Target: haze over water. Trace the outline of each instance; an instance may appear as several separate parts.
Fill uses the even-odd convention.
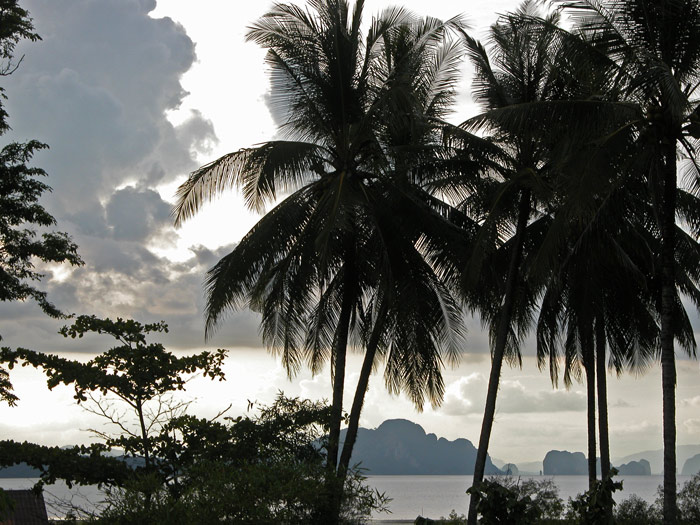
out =
[[[435,519],[449,514],[453,508],[459,514],[466,514],[469,500],[465,492],[472,482],[472,476],[367,476],[367,484],[392,498],[389,506],[391,514],[375,514],[372,518],[392,520],[413,520],[419,515]],[[652,504],[657,496],[657,487],[663,483],[663,476],[658,475],[650,476],[618,476],[614,479],[623,480],[623,491],[616,493],[615,499],[618,503],[634,494]],[[559,495],[564,502],[587,490],[588,476],[521,476],[521,480],[532,479],[553,479],[559,489]],[[680,487],[692,476],[679,476],[677,478]]]

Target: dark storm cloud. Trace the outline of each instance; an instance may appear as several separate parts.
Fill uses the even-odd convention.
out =
[[[158,193],[150,189],[141,190],[131,187],[127,187],[116,192],[112,195],[109,202],[106,206],[106,215],[108,223],[112,229],[114,240],[139,241],[146,241],[152,233],[171,225],[171,205],[161,199]]]
[[[204,347],[204,303],[202,283],[206,272],[231,246],[215,250],[195,246],[188,261],[174,262],[156,254],[153,246],[170,246],[177,237],[170,214],[171,205],[161,198],[155,187],[197,168],[196,155],[207,151],[216,139],[211,123],[195,110],[176,127],[165,116],[187,96],[179,80],[195,61],[195,46],[183,28],[169,19],[153,19],[147,15],[156,6],[153,0],[25,0],[22,5],[29,10],[42,42],[21,44],[16,54],[26,56],[18,72],[2,80],[8,96],[7,106],[13,131],[3,139],[26,140],[35,138],[49,144],[50,150],[38,154],[32,163],[46,170],[53,193],[42,200],[58,221],[58,229],[71,233],[86,264],[66,277],[64,268],[45,268],[46,276],[38,287],[49,292],[49,298],[66,313],[133,318],[146,322],[165,320],[171,327],[170,333],[157,338],[171,348],[191,349]],[[28,347],[46,351],[71,350],[91,352],[107,349],[111,342],[105,339],[103,349],[64,339],[55,333],[67,321],[47,319],[33,303],[0,304],[0,332],[6,345]],[[208,346],[260,346],[257,314],[247,312],[231,315]]]
[[[168,19],[152,19],[147,14],[156,2],[128,0],[28,0],[26,4],[43,41],[20,46],[17,53],[26,55],[21,68],[6,80],[10,121],[17,139],[37,138],[49,144],[52,150],[37,157],[42,166],[50,168],[50,183],[55,189],[51,204],[58,210],[73,214],[80,210],[93,207],[96,199],[108,197],[114,188],[125,182],[142,179],[152,184],[171,179],[196,167],[192,157],[194,150],[203,148],[215,137],[211,124],[195,111],[180,127],[174,127],[165,117],[166,111],[177,108],[186,94],[179,81],[181,75],[189,69],[195,59],[194,45],[181,26]]]

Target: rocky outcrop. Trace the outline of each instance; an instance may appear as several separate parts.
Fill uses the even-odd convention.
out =
[[[700,454],[691,457],[686,460],[684,464],[682,469],[681,474],[691,476],[696,474],[700,472]]]
[[[543,475],[588,475],[588,468],[586,456],[580,452],[573,453],[566,451],[551,450],[546,455],[543,462]]]
[[[651,467],[649,461],[642,459],[638,461],[632,461],[619,466],[617,468],[620,475],[638,475],[651,476]]]
[[[504,465],[501,469],[505,475],[518,476],[520,473],[518,466],[512,463],[508,463]]]
[[[402,419],[386,420],[376,429],[359,428],[358,434],[352,457],[351,464],[359,463],[365,469],[367,474],[378,475],[469,475],[473,474],[477,450],[470,441],[463,439],[450,440],[439,438],[434,434],[426,434],[421,425]],[[502,474],[487,457],[486,474]],[[341,442],[345,438],[345,429],[341,433]]]

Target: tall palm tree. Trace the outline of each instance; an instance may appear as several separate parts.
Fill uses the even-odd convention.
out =
[[[649,256],[633,244],[640,242],[641,235],[634,229],[638,226],[625,215],[626,206],[621,205],[621,198],[611,198],[597,209],[596,218],[583,222],[580,215],[574,218],[568,243],[560,247],[560,261],[552,268],[542,302],[538,319],[537,342],[539,365],[543,368],[548,357],[552,381],[556,384],[558,376],[558,347],[562,347],[564,358],[564,383],[570,387],[572,377],[580,378],[581,366],[585,374],[587,391],[588,453],[589,487],[593,486],[596,476],[596,382],[597,390],[601,453],[601,473],[604,477],[609,473],[610,465],[607,431],[607,404],[605,383],[606,365],[606,343],[610,345],[612,362],[620,373],[625,362],[643,366],[655,356],[657,325],[650,292],[646,289],[645,272]]]
[[[440,404],[444,388],[441,375],[441,348],[445,348],[448,361],[456,360],[459,337],[462,331],[461,315],[445,281],[459,272],[453,262],[460,259],[459,255],[444,256],[464,244],[464,231],[445,219],[451,208],[430,195],[421,185],[424,170],[436,170],[446,154],[439,131],[443,118],[452,105],[462,52],[457,43],[445,39],[445,28],[461,27],[459,19],[453,19],[444,24],[438,20],[428,18],[399,26],[383,35],[383,69],[386,75],[384,98],[385,115],[380,120],[381,129],[380,140],[386,154],[387,168],[378,183],[384,186],[383,200],[376,202],[373,214],[382,223],[376,230],[394,233],[383,240],[383,249],[388,257],[383,261],[382,274],[369,310],[375,312],[368,324],[365,355],[350,415],[339,467],[341,474],[347,471],[357,433],[363,401],[376,356],[386,357],[385,381],[391,392],[405,391],[420,411],[426,397],[434,405]]]
[[[640,170],[637,174],[648,182],[650,199],[654,204],[660,243],[660,263],[659,280],[661,293],[660,310],[661,331],[660,336],[663,402],[664,473],[664,523],[671,524],[677,522],[676,491],[675,364],[674,341],[674,315],[677,282],[675,269],[677,194],[677,155],[679,148],[692,159],[695,177],[698,173],[693,139],[698,139],[698,100],[695,93],[700,75],[700,5],[694,0],[590,0],[570,1],[557,1],[574,16],[577,30],[588,35],[618,69],[620,82],[625,88],[625,101],[631,103],[633,115],[629,123],[636,130]]]
[[[500,18],[490,31],[491,53],[468,35],[464,36],[470,57],[476,69],[474,94],[486,111],[462,125],[468,129],[488,129],[501,152],[488,177],[468,182],[476,191],[470,194],[465,203],[475,217],[480,217],[481,226],[471,247],[472,254],[464,273],[464,291],[467,304],[473,311],[477,311],[490,329],[492,363],[473,479],[476,484],[483,480],[503,359],[520,362],[519,344],[531,325],[536,293],[525,277],[528,257],[546,229],[548,221],[547,205],[552,195],[549,180],[549,142],[535,128],[526,133],[513,132],[499,123],[499,113],[504,108],[560,98],[562,91],[554,61],[558,47],[557,32],[548,26],[556,26],[557,16],[553,15],[548,19],[549,25],[536,25],[530,20],[537,15],[534,2],[526,1],[517,12]],[[476,523],[476,499],[473,495],[470,501],[469,524]]]
[[[262,336],[268,346],[279,353],[291,376],[306,362],[315,374],[327,359],[331,362],[333,395],[327,453],[329,476],[328,504],[320,518],[324,523],[337,522],[342,498],[342,486],[350,459],[364,396],[376,354],[388,354],[387,382],[394,391],[406,391],[418,406],[425,397],[438,404],[444,389],[440,372],[443,361],[455,359],[461,316],[441,278],[446,272],[437,256],[446,246],[463,244],[462,232],[446,224],[444,207],[414,185],[412,164],[430,155],[431,120],[445,112],[456,68],[453,50],[441,45],[445,25],[436,20],[416,21],[403,9],[390,9],[372,21],[365,39],[361,33],[362,0],[352,9],[342,0],[313,0],[308,11],[293,5],[277,4],[252,27],[247,37],[267,48],[271,75],[272,108],[285,123],[280,130],[289,140],[274,141],[227,155],[195,171],[179,190],[176,224],[194,214],[204,201],[228,187],[240,186],[250,207],[261,211],[266,203],[275,202],[279,190],[291,192],[256,224],[234,249],[210,270],[207,280],[207,334],[227,311],[248,305],[262,312]],[[352,342],[366,346],[367,350],[351,413],[349,436],[338,459],[346,353]],[[409,86],[402,77],[417,57],[437,59],[430,64],[421,63]],[[386,49],[408,34],[402,53]],[[401,97],[405,104],[399,113],[394,106]],[[408,138],[398,136],[410,127]]]

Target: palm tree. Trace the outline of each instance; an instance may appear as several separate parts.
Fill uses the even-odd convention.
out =
[[[327,451],[329,478],[328,502],[321,518],[326,524],[337,521],[342,498],[342,488],[351,455],[362,404],[376,354],[387,354],[387,382],[394,391],[406,391],[419,407],[425,397],[438,404],[444,389],[440,372],[444,360],[454,361],[461,318],[455,303],[441,278],[446,272],[437,255],[447,246],[464,244],[462,232],[446,223],[445,208],[413,184],[415,162],[431,155],[432,120],[440,117],[450,100],[455,67],[454,49],[440,44],[446,25],[431,19],[408,26],[412,19],[403,9],[390,9],[373,21],[364,40],[360,30],[363,1],[358,2],[352,12],[345,0],[310,1],[311,10],[278,3],[252,27],[247,37],[267,48],[272,81],[272,107],[285,122],[280,131],[290,140],[273,141],[227,155],[195,171],[180,189],[176,224],[194,214],[204,200],[231,186],[241,186],[250,207],[261,210],[282,191],[291,193],[264,216],[233,250],[211,269],[207,279],[207,334],[228,310],[249,306],[262,312],[262,336],[268,346],[279,353],[291,377],[305,362],[315,374],[327,359],[331,361],[333,395]],[[363,344],[367,350],[350,417],[350,430],[339,462],[338,457],[346,352],[353,342]],[[405,85],[403,75],[420,58],[413,84]],[[393,107],[402,97],[404,104],[400,113]]]
[[[692,161],[694,176],[698,175],[695,150],[691,139],[698,139],[698,101],[695,94],[700,70],[700,5],[694,0],[595,0],[565,1],[556,1],[575,16],[577,31],[589,37],[617,68],[619,81],[625,87],[624,100],[631,104],[629,125],[637,132],[638,175],[647,181],[655,212],[660,242],[660,337],[663,402],[664,476],[664,524],[677,522],[676,493],[675,363],[674,344],[674,315],[677,283],[675,269],[677,194],[677,155],[679,147]]]
[[[518,363],[520,359],[519,346],[532,321],[536,291],[526,279],[527,259],[546,230],[549,219],[546,207],[552,196],[549,175],[549,140],[536,129],[521,133],[500,125],[499,115],[503,108],[559,98],[563,92],[557,76],[554,61],[558,45],[557,32],[548,26],[556,26],[557,15],[550,16],[548,24],[536,25],[530,20],[537,14],[533,2],[526,1],[517,13],[504,16],[490,29],[491,53],[468,35],[464,36],[470,57],[476,69],[475,96],[487,111],[462,125],[465,129],[479,128],[491,130],[494,143],[498,145],[501,153],[491,164],[490,176],[465,183],[477,191],[471,193],[464,203],[474,217],[480,218],[481,226],[471,247],[472,253],[464,273],[464,291],[466,302],[472,311],[478,311],[482,319],[490,328],[492,362],[486,402],[473,479],[475,484],[483,480],[501,370],[504,358]],[[473,495],[470,502],[469,524],[476,523],[476,499]]]
[[[584,222],[580,214],[571,222],[569,242],[560,247],[560,261],[552,268],[540,309],[537,333],[538,362],[542,368],[548,358],[552,383],[557,384],[559,347],[563,347],[565,386],[570,387],[572,377],[580,378],[581,364],[585,373],[587,390],[588,456],[589,485],[592,489],[596,476],[596,376],[597,385],[602,477],[609,475],[610,463],[607,430],[607,405],[605,381],[606,367],[606,343],[610,344],[612,363],[620,373],[626,363],[634,363],[638,368],[649,362],[655,355],[654,347],[657,331],[656,317],[645,278],[649,256],[634,245],[640,241],[637,225],[625,214],[627,210],[620,198],[610,198],[596,208],[596,216]]]
[[[381,249],[388,256],[383,262],[375,294],[368,309],[371,314],[367,324],[366,351],[350,415],[339,467],[341,474],[347,471],[357,434],[362,406],[370,375],[376,364],[375,356],[386,356],[385,380],[388,389],[395,394],[404,390],[420,411],[426,397],[435,406],[441,402],[444,389],[441,373],[443,348],[448,361],[455,362],[462,326],[460,311],[445,281],[458,274],[454,261],[460,260],[460,255],[444,256],[464,244],[464,231],[445,219],[452,209],[434,198],[421,187],[422,172],[435,170],[447,154],[439,133],[442,120],[453,102],[461,52],[457,44],[445,38],[445,27],[460,27],[459,19],[453,19],[444,24],[438,20],[428,18],[399,26],[383,35],[383,68],[386,73],[384,100],[385,115],[381,118],[381,140],[387,159],[385,174],[377,183],[383,185],[382,200],[374,203],[373,215],[378,220],[377,231],[394,233],[383,239]]]

